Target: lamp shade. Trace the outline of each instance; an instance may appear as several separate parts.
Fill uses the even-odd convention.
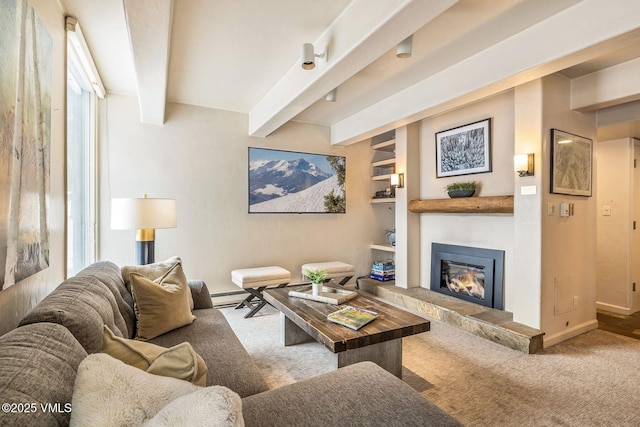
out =
[[[115,198],[111,200],[111,229],[123,230],[130,229],[150,229],[173,228],[177,227],[176,203],[175,199],[155,198]]]

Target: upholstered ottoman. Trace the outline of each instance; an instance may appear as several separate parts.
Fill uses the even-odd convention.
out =
[[[327,274],[325,280],[326,282],[332,279],[343,278],[338,284],[345,285],[355,274],[353,265],[338,261],[332,261],[330,262],[309,263],[302,265],[302,278],[306,277],[306,271],[308,270],[314,272],[320,270],[325,270]]]
[[[285,287],[291,280],[291,275],[289,271],[279,266],[268,266],[264,267],[241,269],[233,270],[231,273],[232,282],[251,294],[241,302],[234,308],[238,309],[247,306],[251,310],[243,317],[248,318],[254,316],[258,311],[264,307],[267,303],[263,296],[263,291],[268,287],[273,287],[278,288]],[[255,297],[259,301],[252,302]]]

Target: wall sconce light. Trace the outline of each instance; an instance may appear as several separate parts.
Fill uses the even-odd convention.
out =
[[[534,156],[533,152],[528,154],[519,154],[514,156],[514,171],[518,173],[520,177],[530,176],[534,176]]]
[[[403,188],[404,186],[404,174],[402,173],[395,173],[390,175],[390,185],[395,188]]]
[[[333,90],[328,93],[325,97],[325,100],[329,102],[336,102],[337,98],[337,88],[334,88]]]
[[[396,52],[396,56],[399,58],[407,58],[411,57],[412,53],[412,45],[413,35],[411,35],[405,39],[398,44],[397,47]]]
[[[314,48],[313,44],[309,43],[304,43],[302,46],[302,68],[306,70],[312,70],[315,66],[315,58],[325,58],[325,53],[317,54],[314,52]]]

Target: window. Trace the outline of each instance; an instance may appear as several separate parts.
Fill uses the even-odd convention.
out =
[[[67,135],[66,158],[66,213],[67,227],[66,232],[67,276],[72,276],[94,261],[96,257],[96,155],[97,90],[100,97],[104,97],[104,90],[77,22],[72,18],[67,18],[68,43],[67,56]]]

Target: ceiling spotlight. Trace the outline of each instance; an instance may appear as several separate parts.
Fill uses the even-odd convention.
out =
[[[324,51],[322,54],[315,54],[313,45],[310,43],[304,43],[302,46],[302,68],[306,70],[310,70],[315,68],[315,57],[321,58],[325,57]]]
[[[396,56],[399,58],[407,58],[411,57],[412,53],[412,45],[413,35],[411,35],[405,39],[398,44],[397,47],[396,52]]]
[[[327,94],[325,98],[326,101],[332,102],[336,102],[337,98],[337,88],[335,88]]]

